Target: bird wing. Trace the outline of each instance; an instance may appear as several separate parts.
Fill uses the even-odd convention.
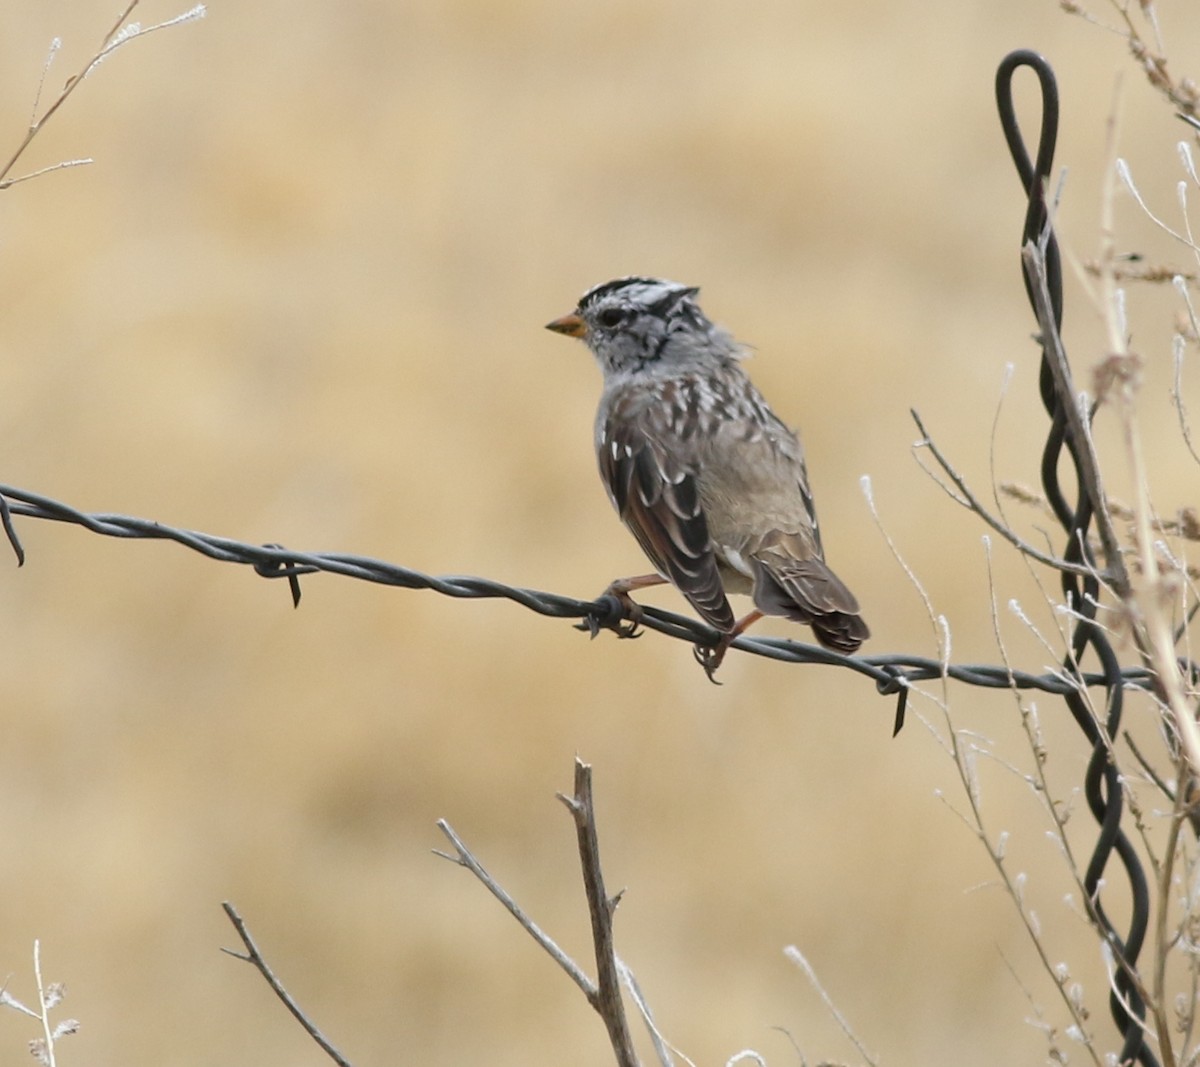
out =
[[[735,626],[734,614],[725,595],[708,526],[699,495],[695,470],[661,444],[669,428],[654,418],[653,409],[633,410],[618,401],[598,424],[597,451],[601,476],[615,508],[659,573],[672,582],[706,621],[726,633]]]

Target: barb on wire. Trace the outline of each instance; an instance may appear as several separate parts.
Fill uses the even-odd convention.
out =
[[[1151,900],[1144,869],[1133,842],[1122,827],[1124,797],[1118,765],[1110,758],[1109,740],[1120,735],[1126,674],[1102,628],[1095,622],[1100,593],[1100,567],[1087,535],[1094,522],[1103,545],[1107,575],[1120,596],[1128,588],[1089,435],[1091,413],[1080,410],[1061,338],[1063,299],[1060,257],[1046,196],[1055,150],[1059,112],[1057,85],[1051,64],[1035,52],[1020,49],[1006,56],[997,70],[995,88],[1002,129],[1028,202],[1022,232],[1022,276],[1029,302],[1038,321],[1042,352],[1039,393],[1051,421],[1040,469],[1046,497],[1066,536],[1063,558],[1078,567],[1058,569],[1065,601],[1074,623],[1063,672],[1070,677],[1081,677],[1080,663],[1089,652],[1099,661],[1105,691],[1103,727],[1098,723],[1080,688],[1061,694],[1092,750],[1083,785],[1088,806],[1100,829],[1084,878],[1090,917],[1118,961],[1109,1000],[1110,1012],[1124,1043],[1116,1062],[1154,1067],[1159,1063],[1146,1038],[1146,1004],[1137,967],[1148,926]],[[1041,122],[1036,161],[1031,161],[1014,112],[1012,78],[1021,66],[1036,74],[1041,95]],[[1116,856],[1129,893],[1129,927],[1120,933],[1100,899],[1110,861]],[[1074,501],[1059,481],[1059,462],[1065,449],[1075,481]]]
[[[128,539],[171,540],[211,559],[250,566],[262,577],[287,579],[294,604],[300,604],[299,577],[321,572],[410,589],[428,589],[449,597],[468,599],[504,598],[544,616],[582,620],[580,628],[595,634],[620,622],[622,609],[614,596],[588,600],[509,585],[496,580],[470,576],[434,576],[392,563],[353,554],[300,552],[275,544],[258,545],[170,526],[156,521],[108,513],[86,513],[61,502],[16,487],[0,484],[0,522],[20,563],[26,558],[11,517],[15,516],[68,523],[100,535]],[[905,696],[912,683],[945,677],[977,687],[1032,689],[1062,695],[1077,692],[1079,686],[1105,685],[1112,679],[1106,674],[1016,673],[1001,665],[944,665],[936,659],[903,654],[888,654],[858,657],[842,655],[815,645],[784,639],[741,635],[732,646],[752,654],[784,662],[842,666],[872,679],[881,694]],[[679,640],[715,647],[722,635],[702,622],[651,606],[642,606],[641,626]],[[1134,689],[1149,689],[1154,682],[1151,671],[1135,668],[1119,672],[1118,683]]]

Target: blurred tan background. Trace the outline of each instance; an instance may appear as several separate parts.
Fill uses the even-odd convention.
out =
[[[97,163],[14,187],[0,196],[0,405],[5,481],[93,510],[128,513],[240,539],[377,556],[434,573],[466,573],[586,597],[645,564],[603,497],[589,442],[600,378],[585,349],[541,329],[592,284],[623,273],[655,273],[703,286],[704,307],[759,352],[750,369],[779,412],[803,430],[831,561],[861,598],[875,635],[867,651],[936,654],[927,615],[872,522],[858,480],[869,474],[886,528],[952,625],[955,662],[996,662],[980,525],[937,489],[913,461],[912,405],[986,498],[990,428],[1008,361],[1017,365],[997,429],[996,477],[1034,485],[1044,427],[1017,255],[1023,205],[991,103],[994,66],[1011,47],[1038,47],[1055,63],[1063,85],[1064,241],[1080,257],[1095,253],[1106,120],[1117,70],[1126,70],[1121,148],[1164,215],[1172,212],[1181,126],[1129,65],[1120,40],[1039,0],[890,4],[412,0],[308,5],[213,1],[206,20],[136,41],[99,67],[34,143],[18,172],[85,155]],[[798,944],[869,1047],[890,1063],[1039,1062],[1046,1047],[1016,974],[1060,1030],[1064,1014],[977,842],[934,791],[965,807],[951,762],[915,715],[890,739],[893,704],[857,675],[730,654],[716,689],[676,641],[595,639],[505,602],[467,602],[316,575],[293,612],[284,587],[168,544],[120,541],[24,520],[25,569],[0,556],[1,971],[15,996],[32,997],[32,939],[85,1029],[62,1046],[60,1063],[323,1063],[253,971],[217,951],[236,942],[218,902],[235,900],[292,993],[356,1064],[608,1064],[605,1032],[577,991],[466,873],[432,856],[443,816],[549,932],[593,972],[572,827],[553,792],[569,789],[575,753],[594,763],[607,878],[627,891],[618,914],[619,944],[670,1039],[702,1065],[754,1046],[775,1065],[799,1062],[782,1026],[811,1059],[858,1059],[781,949]],[[1052,953],[1084,979],[1102,1049],[1113,1048],[1095,942],[1062,896],[1070,890],[1030,791],[997,764],[981,761],[991,832],[1009,831]],[[0,156],[20,143],[49,40],[63,38],[44,101],[86,61],[116,13],[94,0],[7,0],[0,18]],[[1131,294],[1135,338],[1148,363],[1143,409],[1161,509],[1195,502],[1195,483],[1168,405],[1170,292]],[[1012,697],[950,686],[956,720],[1026,767]],[[1062,796],[1080,781],[1086,755],[1057,701],[1039,700]],[[1072,278],[1066,325],[1081,378],[1103,352],[1096,315]],[[1159,11],[1173,63],[1197,73],[1200,12],[1177,0]],[[1024,567],[997,547],[996,596],[1053,625]],[[1119,245],[1186,266],[1122,197]],[[1020,664],[1037,671],[1053,659],[1003,611],[1004,634]],[[0,1061],[24,1063],[28,1019],[0,1014]],[[137,18],[151,24],[183,7],[145,0]],[[1093,835],[1082,811],[1071,826],[1084,850]],[[762,631],[808,640],[808,633],[778,622]],[[1044,519],[1010,508],[1030,536]],[[669,590],[646,599],[681,610]]]

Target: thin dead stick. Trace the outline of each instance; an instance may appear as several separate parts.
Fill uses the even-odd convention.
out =
[[[692,1060],[679,1050],[672,1046],[658,1028],[648,1004],[633,973],[624,962],[618,959],[622,980],[642,1018],[662,1067],[674,1067],[673,1054],[677,1055],[690,1067],[696,1067]]]
[[[276,976],[259,951],[244,921],[231,902],[222,902],[222,907],[234,927],[246,950],[244,954],[228,949],[221,950],[236,958],[252,964],[260,973],[274,992],[304,1029],[339,1067],[352,1067],[351,1063],[335,1048],[299,1007]]]
[[[58,96],[40,117],[33,116],[23,138],[9,159],[0,170],[0,191],[18,183],[58,169],[92,163],[91,159],[68,160],[10,180],[8,175],[34,139],[92,70],[118,48],[134,38],[202,17],[206,14],[203,4],[199,4],[183,14],[143,29],[127,22],[140,0],[131,0],[106,35],[99,49],[95,52],[78,73],[69,78]],[[43,71],[43,82],[59,45],[56,38]],[[41,89],[39,84],[39,101]]]
[[[1143,577],[1135,588],[1124,560],[1103,491],[1098,464],[1088,428],[1077,403],[1067,360],[1051,311],[1044,254],[1032,240],[1023,248],[1023,257],[1030,280],[1043,340],[1070,431],[1076,442],[1082,482],[1092,501],[1108,577],[1117,595],[1127,606],[1138,608],[1145,637],[1139,641],[1140,650],[1157,674],[1161,697],[1169,707],[1193,774],[1200,773],[1200,729],[1186,705],[1171,630],[1161,603],[1162,587],[1152,549],[1145,462],[1142,457],[1133,401],[1137,361],[1125,351],[1124,339],[1112,328],[1110,338],[1116,354],[1110,359],[1135,492],[1135,542]]]
[[[1172,900],[1171,890],[1180,831],[1187,816],[1189,807],[1185,799],[1185,789],[1177,789],[1174,806],[1168,826],[1168,835],[1160,871],[1156,906],[1154,942],[1155,955],[1152,982],[1152,997],[1149,1002],[1155,1022],[1155,1032],[1166,1067],[1174,1067],[1176,1060],[1175,1051],[1171,1044],[1171,1021],[1166,1016],[1167,992],[1166,976],[1169,956],[1172,945],[1168,938],[1168,923]],[[1185,757],[1181,752],[1179,762],[1179,780],[1183,780],[1187,772]]]
[[[0,189],[6,189],[20,183],[38,178],[52,172],[73,167],[84,166],[94,163],[93,158],[83,158],[63,161],[43,167],[37,170],[0,182]]]
[[[49,1012],[47,995],[42,976],[40,954],[40,940],[35,939],[33,956],[35,977],[38,992],[39,1016],[43,1029],[43,1041],[47,1067],[56,1067],[56,1062],[54,1050],[55,1042],[54,1035],[49,1020]]]
[[[106,35],[103,40],[102,49],[108,46],[120,31],[140,1],[141,0],[130,0],[128,5],[118,18]]]
[[[444,819],[436,824],[454,848],[454,855],[435,850],[435,854],[469,870],[567,974],[581,990],[606,1026],[619,1067],[640,1067],[633,1045],[621,995],[621,980],[624,967],[617,958],[613,939],[612,916],[620,896],[609,899],[606,893],[600,864],[591,780],[591,766],[576,758],[574,796],[558,795],[574,818],[593,934],[599,979],[594,983],[563,950],[529,918],[512,897],[483,867]]]
[[[822,985],[810,963],[795,945],[785,946],[784,954],[787,959],[804,972],[813,988],[821,998],[824,1004],[844,1034],[851,1042],[865,1061],[873,1067],[878,1067],[878,1059],[870,1053],[833,1002],[832,998]]]
[[[1103,552],[1107,579],[1122,600],[1129,594],[1129,580],[1110,512],[1105,498],[1097,459],[1088,427],[1080,409],[1065,351],[1055,323],[1049,291],[1044,251],[1033,241],[1028,241],[1021,252],[1028,277],[1041,333],[1040,337],[1063,409],[1069,433],[1075,444],[1080,468],[1080,480],[1091,501]]]
[[[1116,113],[1108,122],[1111,162],[1103,191],[1101,229],[1102,244],[1101,265],[1102,307],[1111,354],[1102,366],[1116,402],[1134,494],[1134,549],[1140,572],[1135,581],[1115,548],[1110,554],[1107,537],[1115,538],[1107,509],[1102,510],[1098,472],[1095,478],[1097,523],[1116,590],[1135,618],[1139,650],[1157,675],[1158,696],[1168,707],[1192,776],[1200,775],[1200,731],[1185,688],[1167,608],[1177,576],[1161,574],[1154,548],[1148,469],[1143,452],[1135,400],[1140,386],[1141,359],[1130,351],[1123,316],[1119,313],[1117,287],[1111,270],[1114,259],[1114,212],[1116,163]],[[1035,247],[1030,241],[1023,252],[1030,271],[1040,268],[1036,289],[1040,292],[1045,286],[1044,264],[1034,255]],[[1095,456],[1089,439],[1081,454],[1094,464]],[[1062,350],[1056,331],[1051,330],[1055,353]],[[1071,395],[1067,392],[1055,373],[1061,397]],[[1063,355],[1062,371],[1069,375]],[[1070,418],[1072,405],[1066,407]]]
[[[1176,791],[1167,783],[1150,763],[1140,750],[1131,734],[1126,730],[1123,734],[1123,738],[1129,747],[1136,761],[1146,776],[1174,806],[1176,800]]]
[[[1190,707],[1174,645],[1174,637],[1165,604],[1172,591],[1169,578],[1160,576],[1148,518],[1150,507],[1148,498],[1146,465],[1142,453],[1133,400],[1133,382],[1124,382],[1120,391],[1120,403],[1125,440],[1137,501],[1136,508],[1135,543],[1141,567],[1141,577],[1129,594],[1129,603],[1137,605],[1146,637],[1148,658],[1157,675],[1162,697],[1170,708],[1172,718],[1193,775],[1200,774],[1200,728]]]
[[[1070,573],[1086,577],[1095,576],[1095,570],[1042,552],[1020,538],[1007,526],[988,512],[974,495],[962,477],[951,464],[932,439],[916,409],[910,409],[910,413],[922,435],[922,439],[914,446],[927,449],[961,495],[963,500],[958,501],[974,513],[1024,555],[1064,573]]]
[[[598,993],[596,985],[583,971],[523,910],[510,895],[486,870],[462,841],[446,820],[442,819],[435,823],[454,848],[455,856],[435,849],[434,854],[469,870],[509,912],[519,924],[577,985],[594,1007]]]
[[[574,818],[585,887],[591,921],[598,976],[598,996],[593,1005],[603,1018],[618,1062],[623,1067],[637,1067],[638,1062],[627,1021],[621,993],[621,973],[614,946],[612,918],[622,894],[609,898],[606,892],[600,860],[593,802],[591,766],[575,758],[574,797],[559,796]]]
[[[1192,437],[1190,422],[1183,396],[1183,360],[1186,342],[1182,336],[1177,334],[1173,343],[1173,354],[1174,374],[1170,395],[1176,410],[1180,429],[1186,448],[1194,460],[1200,465],[1200,456]],[[1175,280],[1176,291],[1180,293],[1187,306],[1193,331],[1197,329],[1197,317],[1185,284],[1178,276]]]

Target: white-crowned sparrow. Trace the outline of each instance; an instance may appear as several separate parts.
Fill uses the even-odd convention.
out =
[[[704,315],[695,300],[698,289],[659,279],[626,276],[594,287],[582,296],[575,311],[548,324],[548,329],[585,340],[601,368],[605,382],[594,429],[600,473],[613,505],[656,568],[657,574],[615,581],[609,590],[629,605],[628,591],[670,581],[724,638],[715,650],[696,650],[710,677],[734,638],[763,615],[776,615],[810,625],[821,644],[840,653],[852,654],[870,634],[854,596],[825,563],[801,446],[795,434],[777,418],[741,367],[744,349]],[[725,593],[751,594],[756,610],[736,621]]]

